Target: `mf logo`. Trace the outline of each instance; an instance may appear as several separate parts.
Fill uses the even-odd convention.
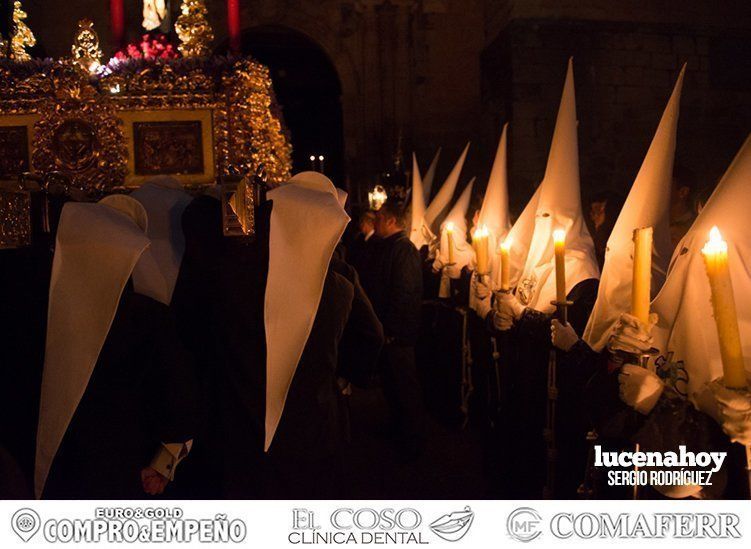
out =
[[[506,524],[508,533],[513,539],[523,542],[529,542],[537,538],[541,533],[540,525],[542,521],[539,513],[534,509],[527,507],[523,507],[515,510],[509,516]]]

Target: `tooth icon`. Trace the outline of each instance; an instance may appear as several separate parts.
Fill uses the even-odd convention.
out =
[[[468,505],[463,511],[455,512],[444,515],[429,525],[430,529],[438,536],[444,540],[452,542],[460,540],[468,531],[474,519],[474,513]]]
[[[39,516],[34,510],[27,508],[23,508],[16,511],[12,518],[12,528],[17,535],[25,542],[27,542],[36,534],[40,527],[40,520]]]

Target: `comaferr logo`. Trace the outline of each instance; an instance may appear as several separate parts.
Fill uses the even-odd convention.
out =
[[[646,538],[703,539],[735,539],[743,537],[739,530],[740,520],[739,516],[733,513],[676,513],[632,514],[624,513],[613,515],[606,513],[564,513],[555,514],[550,522],[551,533],[559,539],[578,538],[584,539],[601,538],[626,539]]]
[[[542,519],[539,513],[534,509],[527,507],[523,507],[517,509],[511,513],[507,519],[506,525],[509,536],[518,541],[525,542],[533,541],[541,535],[542,531],[541,527]]]

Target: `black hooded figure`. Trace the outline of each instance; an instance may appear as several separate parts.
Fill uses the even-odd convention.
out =
[[[205,496],[231,498],[309,498],[332,497],[336,494],[337,461],[346,438],[344,411],[338,375],[347,376],[354,381],[370,377],[375,360],[382,343],[382,330],[357,282],[353,272],[339,260],[330,261],[332,245],[321,278],[320,304],[312,312],[313,321],[290,380],[281,416],[272,437],[268,437],[267,364],[271,348],[267,346],[267,333],[274,328],[266,323],[269,277],[274,264],[270,254],[274,208],[291,204],[272,192],[255,212],[255,237],[223,237],[220,201],[209,196],[198,197],[187,207],[183,219],[187,247],[173,299],[181,335],[198,362],[207,414],[202,435],[207,469],[202,476],[213,479],[205,487]],[[312,212],[320,201],[337,210],[328,197],[334,186],[320,174],[301,173],[283,187],[301,187],[292,193],[304,197],[293,208],[307,205]],[[340,360],[340,348],[358,349],[362,361]],[[304,230],[313,231],[315,226],[304,226]],[[284,245],[275,250],[284,254]]]
[[[145,210],[136,200],[125,196],[111,196],[96,204],[66,204],[59,226],[50,286],[49,317],[37,440],[35,487],[37,496],[56,499],[139,499],[162,492],[174,475],[178,463],[188,454],[194,433],[195,407],[195,386],[187,356],[179,344],[168,306],[134,291],[130,273],[150,243],[144,232],[147,223]]]

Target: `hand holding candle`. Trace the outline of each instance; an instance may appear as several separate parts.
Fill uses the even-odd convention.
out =
[[[558,303],[562,304],[566,302],[566,286],[565,263],[565,239],[566,235],[564,229],[553,230],[555,260],[556,292],[556,299]]]
[[[637,318],[643,323],[647,324],[649,320],[649,315],[651,295],[651,272],[652,250],[652,241],[653,231],[652,227],[634,229],[633,238],[634,245],[633,260],[632,291],[632,299],[631,314]]]
[[[725,387],[733,389],[745,389],[747,386],[743,356],[731,278],[728,266],[728,247],[717,227],[713,227],[710,232],[710,238],[703,248],[702,252],[711,290],[711,300],[718,334]]]

